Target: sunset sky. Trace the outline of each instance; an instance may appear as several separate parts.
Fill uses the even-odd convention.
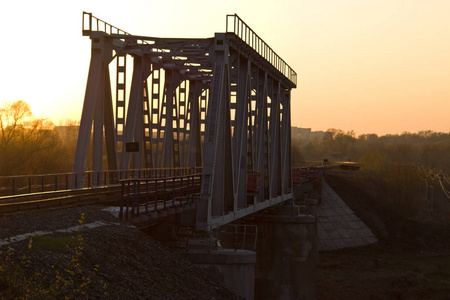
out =
[[[29,103],[35,116],[52,119],[56,124],[65,119],[80,119],[90,59],[90,39],[81,35],[82,11],[86,11],[132,34],[160,37],[212,37],[214,32],[225,32],[226,14],[237,14],[285,60],[298,73],[298,87],[292,92],[292,125],[320,130],[338,128],[345,131],[353,130],[358,134],[368,133],[387,134],[425,130],[450,132],[450,0],[277,0],[229,0],[164,0],[120,0],[36,1],[26,0],[1,3],[0,24],[3,32],[0,54],[2,61],[0,69],[0,102],[22,99]]]

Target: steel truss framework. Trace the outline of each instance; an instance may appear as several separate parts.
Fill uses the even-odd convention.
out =
[[[131,35],[87,13],[83,13],[83,34],[92,38],[91,59],[73,171],[82,173],[86,168],[92,134],[92,167],[94,171],[103,170],[103,156],[106,152],[108,170],[122,169],[203,167],[200,197],[197,204],[196,230],[208,230],[280,202],[292,198],[290,121],[290,90],[296,86],[296,73],[261,39],[236,15],[227,16],[227,32],[215,34],[214,38],[193,39],[156,38]],[[247,179],[250,174],[257,174],[261,180],[260,188],[252,193],[248,192]],[[109,64],[116,60],[115,101],[112,96]],[[131,86],[127,87],[127,59],[130,55],[133,59]],[[127,152],[125,145],[139,144],[139,152]]]

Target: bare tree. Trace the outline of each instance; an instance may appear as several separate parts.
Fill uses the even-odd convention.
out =
[[[22,100],[11,103],[5,103],[0,106],[0,175],[10,175],[40,173],[44,173],[58,171],[58,165],[62,163],[65,155],[58,136],[54,130],[54,126],[52,122],[44,119],[35,119],[32,114],[29,104]]]

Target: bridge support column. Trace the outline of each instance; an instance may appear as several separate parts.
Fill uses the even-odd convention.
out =
[[[314,216],[295,215],[296,207],[285,206],[274,215],[262,216],[255,218],[254,222],[258,227],[257,260],[255,268],[255,299],[281,299],[285,300],[289,299],[302,300],[316,299],[316,282],[315,275],[317,259],[318,259],[317,232],[316,220]]]
[[[190,247],[187,252],[183,253],[186,259],[190,261],[195,265],[204,269],[213,277],[223,282],[228,288],[247,300],[254,300],[254,266],[256,262],[256,253],[253,251],[245,250],[223,249],[218,248],[209,250],[210,241],[206,239],[191,239],[190,243]]]

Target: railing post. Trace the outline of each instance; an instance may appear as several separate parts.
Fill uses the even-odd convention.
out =
[[[134,217],[135,202],[136,200],[136,179],[134,179],[133,182],[133,190],[132,205],[131,216]]]
[[[163,206],[165,210],[166,208],[167,195],[166,182],[167,178],[165,176],[163,180],[164,197],[164,202]]]
[[[126,211],[126,215],[125,219],[128,220],[129,208],[130,192],[130,180],[127,180],[127,193],[126,208],[125,213]]]
[[[176,205],[175,204],[176,195],[175,188],[175,178],[177,177],[173,176],[172,179],[172,191],[173,197],[172,206]]]
[[[148,214],[148,210],[149,196],[149,182],[147,178],[146,183],[146,198],[145,209],[145,213]]]
[[[189,175],[188,178],[188,194],[189,192],[188,202],[190,203],[194,202],[194,181],[195,183],[194,175]]]
[[[185,195],[184,195],[185,193],[183,184],[183,180],[184,176],[180,176],[180,182],[179,191],[180,189],[179,196],[180,194],[179,205],[183,204],[182,203],[182,201]]]
[[[136,204],[137,214],[139,217],[140,213],[140,192],[141,182],[139,179],[137,182],[137,199]]]
[[[158,180],[157,177],[154,181],[155,188],[154,201],[154,209],[156,213],[157,210],[158,194]]]
[[[125,182],[123,181],[119,183],[121,183],[121,195],[120,206],[119,215],[119,219],[123,221],[123,213],[124,197],[124,186]]]

